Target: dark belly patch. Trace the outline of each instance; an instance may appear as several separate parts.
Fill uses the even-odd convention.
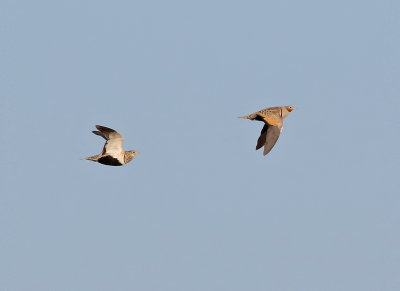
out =
[[[105,156],[98,159],[98,162],[105,165],[115,166],[119,166],[123,165],[119,162],[119,160],[113,157],[109,156]]]

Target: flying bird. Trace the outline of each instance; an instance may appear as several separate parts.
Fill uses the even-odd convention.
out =
[[[264,146],[264,156],[269,153],[274,146],[278,139],[282,130],[283,126],[283,119],[288,116],[291,111],[296,108],[292,106],[283,106],[281,107],[272,107],[264,109],[246,116],[240,117],[238,118],[246,119],[262,121],[265,123],[263,128],[262,128],[260,137],[258,139],[256,149],[257,150]]]
[[[125,151],[122,147],[124,140],[123,136],[118,132],[110,128],[98,125],[96,125],[97,131],[92,131],[93,133],[102,137],[106,140],[103,150],[101,154],[85,158],[85,160],[89,160],[100,163],[105,165],[116,166],[121,166],[126,164],[130,162],[139,152],[133,151]]]

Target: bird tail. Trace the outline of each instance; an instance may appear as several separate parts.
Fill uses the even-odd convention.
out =
[[[98,159],[100,155],[94,155],[96,156],[92,156],[85,158],[81,159],[83,160],[90,160],[96,162],[97,162]]]
[[[251,114],[246,116],[240,117],[237,118],[246,119],[251,119],[252,120],[256,118],[257,116],[257,114]]]

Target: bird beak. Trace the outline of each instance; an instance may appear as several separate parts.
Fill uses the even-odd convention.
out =
[[[296,108],[292,106],[293,107],[287,107],[286,109],[290,112]]]

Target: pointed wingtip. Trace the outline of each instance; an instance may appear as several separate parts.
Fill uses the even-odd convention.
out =
[[[271,148],[267,150],[264,146],[264,150],[263,155],[265,156],[273,149]]]

